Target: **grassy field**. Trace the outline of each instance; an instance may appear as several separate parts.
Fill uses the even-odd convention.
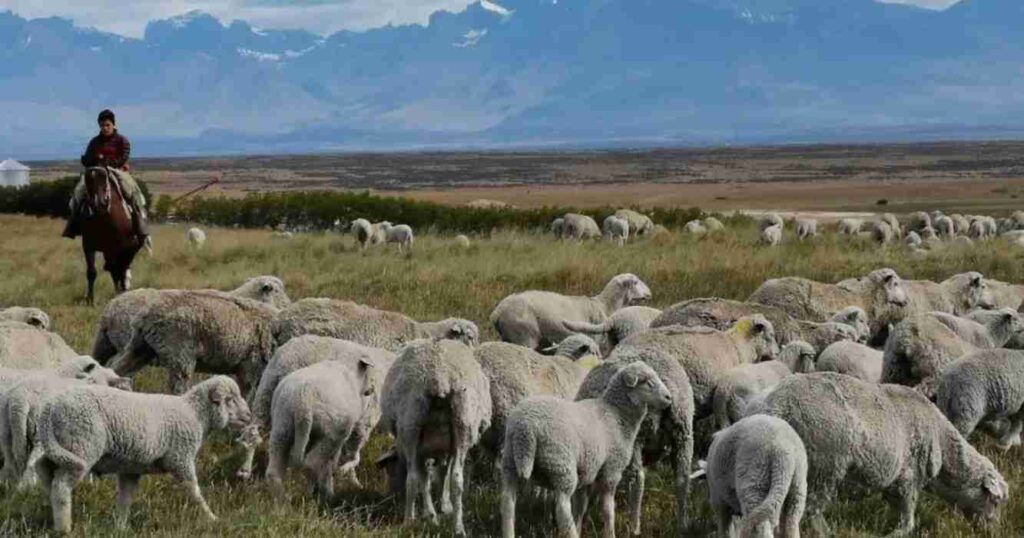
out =
[[[829,234],[812,243],[798,244],[789,235],[780,249],[756,247],[754,229],[735,230],[702,240],[678,236],[664,236],[619,248],[603,243],[565,245],[544,237],[508,232],[474,240],[473,246],[464,250],[445,237],[419,238],[413,255],[400,255],[391,249],[357,253],[350,238],[333,235],[298,236],[291,240],[272,238],[269,232],[210,229],[205,250],[193,253],[185,246],[185,226],[162,226],[155,229],[156,255],[142,255],[134,266],[135,287],[231,288],[252,275],[273,274],[283,278],[293,299],[321,296],[349,299],[426,320],[457,316],[477,321],[486,340],[496,336],[486,321],[491,308],[505,295],[525,289],[548,289],[574,294],[595,294],[615,273],[636,272],[654,291],[653,305],[663,307],[692,297],[715,296],[743,299],[767,278],[791,274],[829,281],[860,275],[882,266],[894,267],[905,278],[941,279],[964,270],[978,270],[995,279],[1024,282],[1024,252],[998,242],[970,248],[950,248],[921,260],[907,256],[900,248],[885,249]],[[207,523],[177,484],[163,476],[143,479],[127,532],[113,528],[114,485],[109,478],[83,484],[75,491],[74,534],[85,536],[398,536],[451,535],[450,524],[402,526],[394,500],[386,495],[382,477],[371,464],[388,442],[378,435],[366,449],[358,474],[366,489],[357,491],[344,484],[331,508],[318,507],[298,475],[291,476],[288,502],[275,502],[263,482],[245,483],[233,478],[240,454],[230,445],[230,436],[217,434],[201,453],[200,484],[220,522]],[[76,243],[58,238],[61,223],[53,220],[0,216],[0,305],[34,305],[49,312],[59,333],[77,350],[88,354],[103,303],[113,295],[108,278],[101,277],[97,308],[83,305],[84,265]],[[921,536],[1019,536],[1024,534],[1024,468],[1019,447],[1002,455],[986,440],[975,439],[1011,484],[1011,501],[997,526],[978,527],[932,495],[925,495],[918,509]],[[878,495],[834,504],[826,515],[840,537],[880,535],[894,528],[897,516]],[[37,536],[46,533],[50,522],[48,502],[40,492],[4,490],[0,510],[0,536]],[[467,479],[467,526],[471,537],[499,534],[498,491],[488,469],[478,467]],[[649,475],[644,536],[674,536],[672,482],[663,468]],[[701,483],[692,492],[695,508],[691,536],[712,534],[715,526],[706,502],[707,488]],[[521,505],[519,531],[526,536],[550,536],[552,528],[542,509]],[[162,372],[147,369],[136,381],[137,391],[161,391],[165,386]],[[589,536],[601,527],[595,511],[583,531]],[[625,533],[624,502],[619,501],[619,533]]]

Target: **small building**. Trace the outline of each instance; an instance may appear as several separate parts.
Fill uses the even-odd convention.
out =
[[[10,158],[0,162],[0,186],[21,186],[28,185],[30,181],[30,168],[21,163]]]

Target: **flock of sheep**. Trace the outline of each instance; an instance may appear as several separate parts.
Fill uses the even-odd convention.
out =
[[[829,284],[795,277],[767,280],[745,301],[698,297],[661,310],[642,305],[653,293],[636,274],[619,274],[592,298],[535,290],[513,294],[498,302],[489,319],[502,341],[481,343],[477,325],[461,317],[426,322],[348,301],[324,298],[290,299],[280,278],[254,277],[232,291],[138,289],[111,299],[100,320],[91,357],[79,357],[50,327],[50,316],[34,307],[0,309],[0,479],[26,486],[39,482],[48,493],[56,530],[70,532],[72,490],[91,473],[117,475],[117,523],[124,527],[141,474],[171,473],[210,519],[216,519],[199,490],[195,459],[211,431],[233,430],[245,455],[237,476],[254,477],[258,453],[267,451],[266,480],[278,496],[288,467],[301,468],[319,498],[331,499],[336,474],[355,484],[362,448],[376,431],[393,437],[393,447],[377,460],[393,492],[404,495],[404,517],[438,520],[432,485],[441,482],[440,513],[452,515],[457,535],[466,535],[463,505],[467,459],[492,461],[501,491],[501,533],[514,537],[518,497],[547,490],[559,534],[577,537],[590,500],[600,507],[606,536],[614,536],[615,492],[625,486],[630,532],[640,534],[646,469],[662,461],[673,469],[678,530],[686,529],[691,481],[705,478],[721,535],[797,536],[805,512],[817,533],[829,534],[822,513],[840,491],[884,492],[900,513],[898,533],[913,531],[917,501],[925,487],[971,514],[994,519],[1010,494],[1000,470],[966,441],[977,428],[993,436],[1003,450],[1020,444],[1024,415],[1024,360],[1023,285],[1004,284],[970,271],[939,282],[902,280],[892,269],[878,269],[862,277]],[[411,247],[412,230],[357,221],[352,226],[360,242],[392,241]],[[167,369],[170,394],[132,393],[130,376],[149,365]],[[627,210],[605,220],[605,236],[653,233],[651,219]],[[574,240],[601,234],[592,218],[570,213],[555,223],[558,237]],[[477,465],[474,479],[486,479],[492,466]],[[707,230],[721,224],[711,219],[698,223]],[[194,373],[213,375],[193,385]]]

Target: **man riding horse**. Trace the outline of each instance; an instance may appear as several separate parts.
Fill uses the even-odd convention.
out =
[[[115,116],[111,110],[102,110],[97,119],[100,131],[89,143],[85,152],[81,157],[81,164],[87,168],[102,167],[112,171],[111,175],[117,181],[124,199],[128,202],[132,216],[132,227],[140,245],[144,242],[148,234],[145,211],[146,203],[143,193],[129,172],[130,143],[127,138],[117,132]],[[84,174],[76,186],[70,204],[71,214],[62,236],[73,239],[82,233],[82,207],[86,192]]]

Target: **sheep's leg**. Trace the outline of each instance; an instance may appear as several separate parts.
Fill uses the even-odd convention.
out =
[[[589,488],[580,488],[573,494],[573,508],[575,516],[575,524],[577,531],[582,534],[583,521],[589,508],[591,493]]]
[[[415,520],[417,516],[417,500],[421,494],[423,494],[421,483],[425,481],[423,474],[423,462],[417,453],[415,441],[416,437],[412,436],[411,442],[404,446],[405,449],[403,457],[407,466],[404,516],[407,521]]]
[[[339,470],[342,476],[349,480],[351,484],[357,488],[362,488],[361,484],[356,474],[356,470],[361,460],[361,451],[367,442],[371,432],[367,424],[356,428],[350,436],[345,444],[339,461],[343,461]]]
[[[452,475],[453,467],[451,458],[444,458],[435,465],[435,469],[444,469],[444,479],[442,484],[441,501],[441,514],[446,515],[453,513],[454,509],[452,498]]]
[[[246,480],[250,479],[252,476],[256,452],[261,441],[258,424],[252,423],[243,430],[241,434],[235,441],[244,448],[244,455],[242,464],[236,473],[236,477]]]
[[[688,499],[690,488],[690,477],[694,447],[693,425],[692,420],[688,421],[682,417],[682,423],[674,424],[673,429],[672,455],[675,466],[676,511],[677,523],[677,535],[682,536],[685,532],[689,524]],[[641,508],[637,507],[637,513]],[[637,446],[638,451],[642,448]]]
[[[918,491],[913,485],[913,480],[901,479],[887,495],[897,503],[900,514],[899,525],[895,531],[888,536],[893,537],[908,536],[913,530],[915,526],[915,514],[918,497]]]
[[[182,468],[175,473],[183,484],[189,496],[201,509],[210,521],[217,521],[217,517],[212,511],[202,495],[195,472],[194,462],[185,462]]]
[[[341,445],[332,438],[321,438],[313,447],[305,457],[304,466],[317,494],[323,503],[329,503],[333,498],[334,494],[333,473],[340,455]]]
[[[800,523],[805,509],[806,497],[806,483],[794,478],[788,495],[783,507],[780,524],[781,538],[800,538]]]
[[[579,535],[573,519],[572,506],[572,492],[558,491],[556,494],[555,504],[556,512],[556,518],[559,535],[568,538],[578,538]]]
[[[131,505],[140,480],[140,475],[136,474],[119,474],[117,485],[117,510],[115,518],[117,528],[122,529],[127,528]]]
[[[716,516],[717,528],[717,534],[718,538],[736,538],[736,528],[733,516],[730,511],[729,507],[721,504],[715,504],[713,508]]]
[[[76,470],[70,470],[62,468],[56,468],[53,473],[49,490],[55,530],[64,534],[70,533],[72,526],[72,493],[75,485],[79,480],[75,478],[82,474]]]
[[[423,506],[423,511],[432,524],[438,525],[438,515],[433,502],[432,493],[433,482],[432,481],[432,474],[429,472],[424,473],[423,470],[425,468],[426,462],[421,458],[419,465],[421,472],[420,488],[419,492]],[[448,496],[443,494],[443,498]]]
[[[464,473],[464,469],[466,460],[466,450],[465,445],[460,444],[456,451],[449,465],[449,473],[451,480],[451,492],[453,496],[452,501],[454,508],[455,532],[456,536],[465,536],[466,534],[463,518]]]
[[[629,529],[631,534],[639,536],[641,532],[642,503],[644,494],[645,484],[645,472],[642,461],[642,447],[636,445],[630,463],[626,470],[627,481],[628,485],[627,492],[627,496],[630,512],[630,520]]]
[[[616,484],[606,484],[601,486],[599,493],[602,513],[603,527],[602,536],[606,538],[615,538],[615,501],[614,497]]]
[[[518,487],[518,479],[514,476],[514,472],[503,473],[501,495],[501,510],[502,538],[515,538],[515,510],[517,501]]]
[[[996,445],[1000,450],[1007,451],[1013,446],[1021,444],[1022,418],[1020,412],[1017,415],[1010,417],[1008,427],[1002,433]]]
[[[274,497],[279,500],[283,498],[285,494],[285,490],[283,484],[283,478],[287,468],[287,463],[288,445],[271,437],[269,445],[268,456],[268,464],[266,472],[266,477],[270,485]]]

